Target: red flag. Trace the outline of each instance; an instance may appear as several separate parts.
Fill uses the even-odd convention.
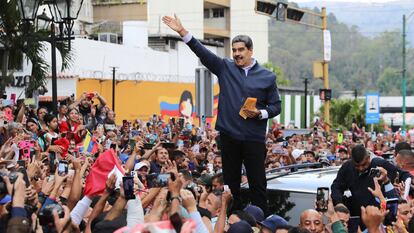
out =
[[[62,153],[59,155],[64,159],[65,159],[68,152],[70,142],[69,141],[67,138],[60,138],[56,140],[55,140],[53,144],[56,145],[58,145],[62,147]]]
[[[117,176],[117,183],[119,184],[123,175],[124,175],[124,171],[116,157],[114,150],[110,149],[111,150],[107,150],[98,156],[97,160],[94,163],[89,174],[86,179],[86,182],[84,190],[84,194],[87,196],[93,196],[101,194],[105,189],[105,185],[106,181],[110,174],[114,172]]]

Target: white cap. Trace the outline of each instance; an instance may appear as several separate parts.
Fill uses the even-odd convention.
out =
[[[136,164],[135,163],[134,170],[134,171],[138,170],[145,166],[148,168],[149,168],[148,164],[144,162],[140,162]]]
[[[296,149],[295,148],[292,152],[292,156],[293,156],[295,160],[301,156],[304,152],[304,150]]]

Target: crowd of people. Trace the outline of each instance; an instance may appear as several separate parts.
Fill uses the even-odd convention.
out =
[[[59,106],[59,113],[53,116],[46,107],[32,108],[21,101],[14,106],[3,106],[0,116],[2,123],[0,138],[0,176],[0,232],[116,232],[208,232],[347,232],[352,216],[360,216],[362,231],[365,227],[370,232],[382,232],[386,229],[396,232],[414,232],[413,205],[411,197],[411,174],[414,170],[414,156],[411,150],[410,137],[386,130],[377,134],[366,132],[355,123],[348,129],[325,132],[323,121],[316,121],[309,130],[310,134],[285,136],[284,126],[273,120],[266,137],[266,154],[264,167],[268,170],[294,164],[319,163],[325,166],[342,166],[331,188],[332,194],[326,210],[321,212],[314,209],[303,210],[299,226],[293,226],[275,213],[269,213],[254,205],[247,205],[240,209],[232,207],[232,193],[223,180],[220,134],[210,127],[200,128],[182,118],[172,118],[154,115],[147,120],[122,121],[118,126],[115,114],[98,93],[85,93],[76,100]],[[386,201],[393,198],[397,200],[396,218],[389,221]],[[350,190],[354,199],[350,204],[342,200],[345,190]],[[371,168],[378,168],[379,174],[373,177],[367,174]],[[246,172],[242,172],[240,183],[247,182]]]

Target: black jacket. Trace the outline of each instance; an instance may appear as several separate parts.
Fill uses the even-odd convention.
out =
[[[334,204],[343,203],[347,205],[350,210],[352,216],[360,216],[360,207],[370,205],[379,206],[379,203],[375,199],[368,189],[368,187],[374,188],[374,180],[368,175],[370,168],[381,167],[387,170],[388,177],[392,182],[395,178],[397,171],[400,173],[400,177],[404,180],[411,176],[408,172],[399,170],[398,171],[397,167],[385,160],[380,158],[372,158],[370,165],[366,172],[362,174],[358,174],[357,170],[356,170],[352,160],[349,160],[342,165],[338,172],[337,176],[331,186],[331,195]],[[345,191],[349,189],[352,195],[349,203],[345,203],[343,196]],[[390,193],[385,193],[384,187],[382,190],[385,197],[396,197],[396,193],[395,190]]]

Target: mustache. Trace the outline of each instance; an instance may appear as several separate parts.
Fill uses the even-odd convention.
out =
[[[242,59],[242,56],[235,56],[234,59]]]

